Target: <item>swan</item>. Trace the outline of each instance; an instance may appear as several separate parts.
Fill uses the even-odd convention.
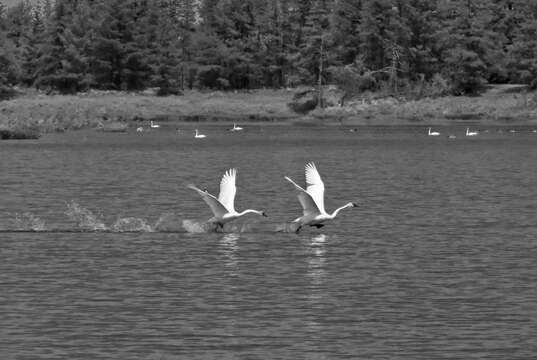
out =
[[[432,131],[431,133],[431,129],[429,126],[428,131],[428,135],[431,136],[439,136],[440,134],[440,133],[436,131]]]
[[[252,213],[267,217],[264,211],[261,211],[250,209],[245,210],[239,213],[234,209],[234,200],[236,193],[236,169],[232,168],[225,172],[220,183],[220,192],[218,198],[209,193],[205,190],[201,190],[194,185],[190,184],[187,187],[197,192],[212,210],[214,216],[207,221],[214,224],[215,224],[222,229],[224,224],[241,217],[249,213]]]
[[[234,127],[228,130],[233,131],[239,131],[243,130],[243,128],[239,126],[236,125],[236,123],[234,123],[233,126]]]
[[[478,131],[469,131],[469,128],[467,128],[466,131],[466,136],[476,136],[478,135]]]
[[[144,128],[142,127],[138,127],[137,129],[136,127],[136,132],[143,132],[144,130]]]
[[[155,124],[153,120],[151,120],[150,123],[150,127],[153,128],[160,128],[160,125],[159,124]]]
[[[298,195],[297,196],[303,208],[303,215],[292,222],[300,224],[296,230],[297,234],[304,225],[314,226],[318,228],[324,226],[324,222],[334,219],[341,210],[358,206],[356,203],[350,202],[343,206],[337,209],[331,214],[326,213],[324,206],[324,184],[314,163],[312,162],[305,165],[306,190],[294,182],[293,180],[286,176],[284,178],[292,184],[293,184],[298,191]]]
[[[447,137],[450,139],[455,139],[458,137],[455,135],[451,134]]]
[[[195,136],[193,137],[198,138],[204,138],[207,136],[203,134],[199,134],[198,129],[195,129]]]

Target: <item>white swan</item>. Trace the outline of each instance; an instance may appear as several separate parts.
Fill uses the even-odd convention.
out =
[[[136,132],[143,132],[144,130],[144,128],[142,127],[138,127],[136,130]]]
[[[207,135],[201,134],[199,133],[197,128],[196,130],[195,128],[195,136],[193,137],[198,138],[205,138],[206,136]]]
[[[467,128],[466,131],[466,136],[476,136],[478,135],[478,131],[469,131],[469,128]]]
[[[151,120],[150,123],[150,127],[153,128],[160,128],[160,125],[159,124],[155,124],[153,120]]]
[[[439,132],[435,131],[431,131],[431,129],[429,126],[428,131],[428,135],[431,136],[439,136],[440,134]]]
[[[334,219],[341,210],[350,207],[357,207],[355,203],[351,202],[337,209],[331,214],[326,213],[324,206],[324,184],[313,162],[312,162],[305,165],[306,190],[301,187],[288,177],[285,175],[285,179],[292,183],[298,191],[298,198],[303,208],[303,215],[292,222],[299,223],[299,227],[296,229],[296,233],[300,231],[301,227],[305,225],[314,226],[318,228],[324,226],[324,222]]]
[[[187,187],[196,191],[210,207],[214,216],[208,220],[209,223],[213,223],[222,228],[225,223],[229,222],[249,213],[254,213],[263,216],[267,216],[264,211],[261,211],[250,209],[245,210],[239,213],[234,209],[234,200],[236,193],[236,169],[229,169],[223,176],[220,185],[220,191],[218,199],[205,190],[202,190],[191,184]]]
[[[231,131],[236,132],[234,131],[239,131],[243,130],[243,128],[239,126],[235,125],[237,124],[235,123],[233,124],[233,128],[229,129]]]

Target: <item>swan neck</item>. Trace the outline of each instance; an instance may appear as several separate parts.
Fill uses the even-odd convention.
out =
[[[262,212],[257,210],[252,209],[248,209],[243,211],[238,214],[240,216],[242,216],[249,213],[254,213],[260,215],[262,215]]]
[[[354,205],[351,203],[349,203],[336,209],[330,216],[333,218],[335,218],[340,211],[344,209],[349,207],[353,207]]]

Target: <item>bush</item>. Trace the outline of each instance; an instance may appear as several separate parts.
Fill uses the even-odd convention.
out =
[[[9,99],[15,96],[17,93],[13,88],[3,85],[0,84],[0,101]]]

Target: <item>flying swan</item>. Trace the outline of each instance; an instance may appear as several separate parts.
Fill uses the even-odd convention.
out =
[[[222,230],[224,224],[241,217],[249,213],[253,213],[263,216],[267,216],[264,211],[261,211],[250,209],[245,210],[239,213],[234,209],[234,200],[236,193],[236,169],[230,169],[225,172],[220,183],[220,192],[218,198],[207,192],[207,190],[202,190],[191,184],[186,187],[196,191],[208,205],[212,211],[214,216],[207,221],[210,223],[216,224]]]
[[[324,206],[324,184],[313,162],[311,162],[305,165],[306,190],[301,187],[288,177],[285,175],[285,179],[292,183],[298,191],[298,195],[297,196],[303,208],[303,215],[292,222],[299,223],[299,226],[296,230],[297,234],[304,225],[314,226],[318,228],[324,227],[324,222],[334,219],[341,210],[351,207],[357,207],[357,204],[351,202],[337,209],[331,214],[326,213]]]

